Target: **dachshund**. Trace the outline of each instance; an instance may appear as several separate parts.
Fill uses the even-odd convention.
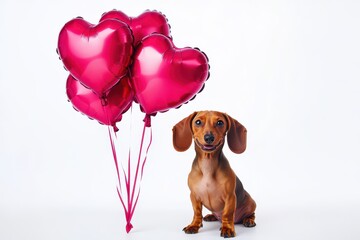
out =
[[[235,232],[234,223],[241,223],[246,227],[253,227],[256,225],[255,220],[255,215],[256,203],[244,189],[242,183],[231,168],[229,163],[222,151],[225,141],[225,136],[227,136],[227,142],[229,147],[232,152],[239,154],[245,151],[247,131],[245,127],[227,114],[215,111],[202,111],[195,112],[179,122],[173,128],[173,146],[178,152],[186,151],[194,141],[196,155],[192,165],[192,168],[188,176],[188,185],[191,191],[190,196],[194,213],[193,219],[191,223],[182,230],[186,233],[191,234],[198,233],[200,227],[202,227],[202,221],[221,221],[222,225],[220,229],[222,237],[226,238],[235,237]],[[202,217],[202,205],[213,213]]]

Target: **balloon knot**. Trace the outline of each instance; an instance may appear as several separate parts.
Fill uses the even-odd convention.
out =
[[[119,129],[115,124],[112,126],[115,133],[119,131]]]
[[[151,115],[147,114],[146,113],[144,120],[143,120],[146,127],[151,127]]]
[[[108,103],[108,101],[106,97],[101,97],[101,102],[102,106],[106,106]]]

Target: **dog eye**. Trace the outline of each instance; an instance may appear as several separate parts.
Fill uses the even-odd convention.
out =
[[[200,121],[202,120],[196,120],[195,123],[197,126],[200,126],[202,122]]]
[[[217,121],[216,125],[219,126],[223,126],[224,124],[225,123],[221,120]]]

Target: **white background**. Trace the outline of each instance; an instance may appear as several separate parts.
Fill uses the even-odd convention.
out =
[[[244,154],[238,155],[224,149],[233,168],[249,192],[257,202],[257,227],[252,229],[236,226],[237,239],[360,239],[359,221],[360,209],[359,173],[360,121],[360,2],[355,0],[243,1],[140,1],[76,0],[48,1],[2,0],[0,6],[0,239],[219,239],[219,223],[206,223],[198,235],[188,236],[180,230],[191,221],[192,212],[186,180],[194,154],[192,149],[184,153],[177,153],[172,146],[172,126],[195,110],[210,109],[226,112],[248,128],[248,148]],[[58,34],[63,25],[74,17],[80,16],[95,24],[102,13],[116,8],[132,16],[137,16],[147,9],[162,11],[168,18],[176,47],[198,47],[209,56],[211,68],[211,76],[204,91],[193,101],[179,109],[173,109],[152,119],[153,140],[143,178],[140,198],[133,222],[135,227],[129,235],[125,233],[123,212],[116,194],[116,176],[106,127],[74,111],[65,94],[65,82],[68,75],[55,52]],[[136,105],[133,110],[133,118],[142,118]],[[119,126],[129,127],[128,113]],[[142,128],[141,120],[132,128]]]

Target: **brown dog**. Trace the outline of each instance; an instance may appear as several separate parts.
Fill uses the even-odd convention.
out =
[[[240,154],[246,150],[246,136],[247,132],[246,128],[237,121],[224,113],[213,111],[202,111],[200,112],[195,112],[175,125],[173,129],[173,142],[174,148],[178,151],[184,151],[188,149],[194,139],[196,155],[192,165],[192,169],[188,177],[188,185],[191,191],[190,196],[194,212],[192,223],[184,228],[185,233],[197,233],[202,224],[202,220],[207,221],[214,221],[219,220],[222,222],[221,235],[226,238],[235,236],[234,223],[241,223],[246,227],[255,227],[255,210],[256,206],[255,202],[251,197],[244,189],[242,184],[231,168],[228,161],[222,151],[226,134],[229,148],[232,152]],[[204,206],[212,212],[203,218],[202,215],[202,206]]]

